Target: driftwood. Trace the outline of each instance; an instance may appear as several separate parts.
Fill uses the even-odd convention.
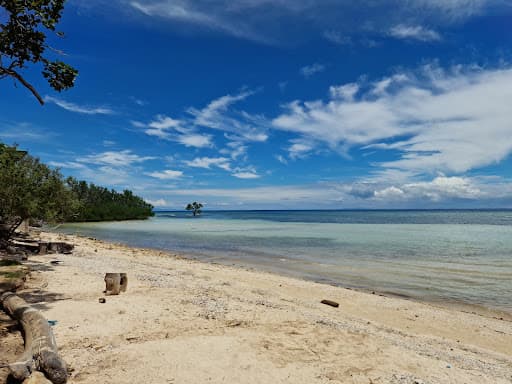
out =
[[[74,248],[74,245],[72,244],[67,243],[63,242],[39,242],[38,247],[38,252],[41,256],[42,255],[49,253],[59,253],[70,254]]]
[[[52,384],[41,372],[35,371],[25,380],[24,380],[22,384]]]
[[[25,351],[21,357],[15,362],[8,365],[12,376],[16,379],[21,381],[29,378],[32,372],[37,370],[43,372],[50,381],[55,384],[65,384],[68,378],[66,364],[58,354],[56,342],[52,330],[47,321],[41,313],[33,308],[17,295],[6,292],[0,298],[0,302],[7,313],[12,317],[20,322],[24,331],[25,345]]]
[[[339,307],[339,303],[329,300],[322,300],[321,303],[327,305],[334,307]]]
[[[104,280],[106,284],[105,294],[110,295],[117,295],[121,292],[126,292],[127,288],[128,280],[126,273],[106,273]]]

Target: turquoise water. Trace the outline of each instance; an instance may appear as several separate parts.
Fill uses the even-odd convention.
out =
[[[393,293],[423,300],[444,302],[451,301],[488,307],[512,312],[512,211],[252,211],[228,212],[206,212],[200,217],[194,218],[183,212],[161,212],[150,220],[140,221],[75,224],[63,226],[62,230],[69,233],[77,233],[136,246],[178,251],[188,253],[199,259],[253,267],[342,286]]]

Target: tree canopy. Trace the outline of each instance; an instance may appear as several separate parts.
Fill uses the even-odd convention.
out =
[[[193,216],[195,216],[201,214],[201,208],[203,208],[203,204],[197,202],[193,202],[188,204],[185,209],[193,212]]]
[[[119,220],[144,219],[153,215],[153,206],[147,203],[141,198],[135,195],[130,190],[125,190],[121,193],[99,186],[75,179],[71,177],[67,179],[67,184],[79,202],[79,206],[74,215],[67,220],[70,221],[96,221]]]
[[[65,0],[39,0],[35,1],[23,0],[0,0],[0,79],[9,77],[18,81],[34,95],[40,103],[44,105],[44,100],[37,91],[19,72],[27,68],[29,64],[42,64],[42,74],[52,88],[59,92],[66,89],[73,87],[78,71],[62,61],[49,59],[47,55],[48,50],[59,52],[47,44],[47,33],[54,33],[59,37],[64,37],[63,33],[56,31],[56,26],[62,16]]]
[[[0,143],[0,222],[2,229],[0,238],[10,237],[22,221],[28,218],[35,218],[50,221],[62,221],[71,215],[77,206],[77,202],[72,193],[62,182],[62,176],[58,170],[53,170],[25,152],[19,150],[15,147],[10,147]]]
[[[26,219],[38,219],[50,222],[79,221],[93,221],[139,219],[144,219],[153,215],[152,206],[127,189],[121,193],[71,178],[65,179],[58,170],[52,169],[24,151],[20,151],[16,146],[8,146],[0,143],[0,246],[5,243],[12,235],[15,229]]]

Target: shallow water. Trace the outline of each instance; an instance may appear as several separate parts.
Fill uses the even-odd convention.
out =
[[[136,246],[178,251],[191,254],[200,259],[238,265],[251,266],[286,274],[349,287],[360,288],[403,295],[423,300],[444,302],[451,301],[512,312],[512,211],[253,211],[229,212],[206,212],[200,217],[194,218],[183,212],[158,213],[154,218],[142,221],[72,224],[61,227],[64,232],[77,233]]]

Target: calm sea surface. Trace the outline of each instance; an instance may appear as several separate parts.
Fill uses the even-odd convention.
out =
[[[187,212],[158,212],[154,218],[144,221],[94,223],[66,225],[60,229],[68,233],[76,233],[140,247],[147,247],[184,252],[203,260],[255,267],[280,273],[348,287],[359,288],[404,295],[423,300],[443,302],[450,301],[483,306],[512,312],[512,211],[226,211],[222,212],[204,212],[202,216],[194,218]]]

